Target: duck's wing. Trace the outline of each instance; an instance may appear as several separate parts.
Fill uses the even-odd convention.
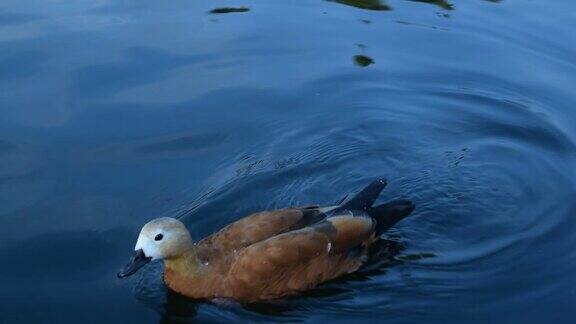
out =
[[[284,296],[311,288],[322,282],[356,270],[365,260],[365,243],[369,242],[375,231],[375,221],[369,217],[335,216],[308,227],[278,235],[245,248],[237,255],[228,272],[228,283],[231,291],[237,299],[253,301]]]
[[[298,229],[318,222],[326,217],[316,205],[310,207],[285,209],[256,213],[241,219],[229,225],[217,232],[205,238],[198,243],[202,250],[213,251],[209,253],[221,253],[225,254],[232,251],[241,249],[279,234]]]
[[[258,213],[251,215],[233,223],[212,235],[205,238],[198,243],[200,251],[206,251],[212,258],[227,254],[232,251],[241,249],[279,234],[300,229],[319,222],[328,217],[345,214],[352,216],[369,216],[369,212],[372,205],[386,185],[386,179],[380,178],[371,183],[349,200],[335,206],[329,207],[309,206],[311,207],[285,209]]]

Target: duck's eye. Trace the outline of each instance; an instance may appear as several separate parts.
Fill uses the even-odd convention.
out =
[[[154,239],[156,240],[154,241],[158,241],[162,240],[163,236],[162,234],[157,234]]]

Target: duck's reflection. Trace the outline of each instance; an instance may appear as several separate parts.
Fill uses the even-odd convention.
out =
[[[166,302],[163,314],[160,323],[172,323],[181,321],[183,322],[187,319],[193,318],[197,315],[197,311],[199,303],[186,297],[171,291],[167,289],[166,298]]]

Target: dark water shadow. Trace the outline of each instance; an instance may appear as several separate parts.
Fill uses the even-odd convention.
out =
[[[218,14],[237,13],[242,13],[250,11],[250,9],[246,7],[219,7],[221,8],[216,8],[209,11],[210,14]]]
[[[175,54],[168,51],[156,48],[146,47],[132,47],[125,51],[123,59],[119,62],[94,65],[81,68],[72,73],[72,92],[85,96],[95,96],[117,92],[132,87],[157,82],[165,78],[171,70],[191,64],[200,62],[210,58],[206,55],[198,54],[191,55],[181,54]]]
[[[189,135],[167,140],[141,145],[133,151],[138,154],[148,154],[172,152],[191,150],[200,150],[216,146],[222,143],[228,139],[229,135],[224,133],[213,133],[204,133]]]
[[[165,306],[160,323],[164,323],[185,322],[191,318],[194,318],[197,314],[198,308],[201,301],[194,301],[181,295],[171,291],[167,291],[166,296],[166,302]]]

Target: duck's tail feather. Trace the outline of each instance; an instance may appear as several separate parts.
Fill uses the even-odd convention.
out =
[[[338,207],[338,210],[359,210],[368,211],[374,203],[383,189],[385,188],[387,183],[383,177],[379,179],[374,181],[353,197]]]
[[[415,208],[415,204],[408,200],[401,199],[397,200],[394,200],[384,204],[373,207],[368,210],[368,214],[374,219],[376,220],[376,228],[375,232],[377,236],[378,236],[385,232],[394,225],[412,213]]]

